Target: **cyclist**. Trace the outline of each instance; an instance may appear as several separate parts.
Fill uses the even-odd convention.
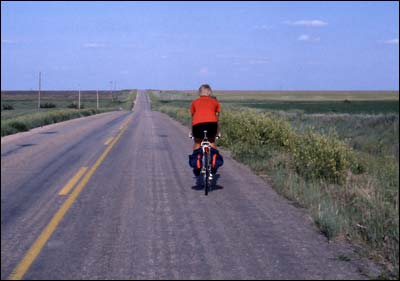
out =
[[[215,139],[217,135],[218,131],[218,120],[219,114],[221,109],[220,104],[216,99],[211,97],[212,91],[211,87],[207,84],[202,84],[199,89],[199,98],[196,99],[191,103],[190,110],[192,117],[192,133],[194,140],[193,150],[196,150],[200,148],[202,140],[204,136],[204,131],[207,130],[207,137],[210,142],[212,147],[216,149]]]
[[[210,143],[211,149],[211,173],[210,177],[217,172],[218,167],[222,166],[223,162],[223,158],[219,153],[215,144],[215,140],[218,133],[219,132],[218,121],[219,114],[221,110],[221,106],[217,100],[211,97],[212,91],[210,85],[204,84],[199,87],[199,98],[195,99],[190,106],[190,112],[192,115],[192,134],[194,141],[192,155],[189,155],[189,163],[193,170],[194,176],[199,176],[201,169],[201,162],[202,152],[201,143],[204,137],[204,131],[207,131],[207,138]]]

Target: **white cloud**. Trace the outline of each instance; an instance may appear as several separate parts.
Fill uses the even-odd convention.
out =
[[[387,40],[382,43],[386,44],[395,45],[399,45],[399,40],[400,39],[397,38],[393,39]]]
[[[298,37],[299,42],[300,41],[308,41],[310,38],[310,36],[305,34],[301,35]]]
[[[264,24],[260,25],[254,25],[252,28],[256,30],[268,30],[272,29],[272,26]]]
[[[319,61],[306,61],[305,63],[308,65],[320,65],[323,63]]]
[[[199,75],[204,76],[208,76],[209,72],[209,71],[208,67],[202,67],[198,72]]]
[[[235,71],[239,71],[246,72],[250,71],[252,68],[247,66],[243,66],[235,68]]]
[[[318,42],[320,41],[320,37],[314,37],[307,34],[303,34],[302,36],[301,34],[298,38],[299,41],[310,42]]]
[[[215,56],[218,60],[219,59],[227,60],[231,65],[237,65],[235,66],[242,65],[249,65],[266,64],[270,63],[270,62],[269,58],[262,56],[252,56],[240,55],[222,54],[218,54]]]
[[[101,43],[87,42],[89,43],[84,43],[83,46],[85,48],[104,48],[105,46],[106,45]]]
[[[60,66],[62,65],[55,65],[51,67],[52,70],[57,71],[66,71],[72,69],[69,67],[64,65]]]
[[[13,44],[17,43],[17,41],[9,39],[1,39],[1,43],[4,44]]]
[[[269,62],[269,60],[265,58],[261,58],[257,59],[252,59],[247,62],[252,65],[259,64],[268,64]]]
[[[227,59],[232,60],[245,58],[245,56],[238,55],[222,54],[217,54],[216,53],[215,58],[220,59]]]
[[[179,48],[172,50],[168,53],[173,54],[181,54],[186,52],[186,50],[182,48]]]
[[[284,23],[291,26],[296,26],[313,27],[322,27],[328,25],[328,23],[324,21],[320,20],[299,20],[297,21],[285,21]]]

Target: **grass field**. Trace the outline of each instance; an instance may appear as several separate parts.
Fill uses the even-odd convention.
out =
[[[369,101],[374,100],[399,100],[399,91],[219,91],[217,90],[213,91],[213,95],[217,97],[219,101],[231,100],[229,101],[252,100],[267,101],[265,100],[284,101],[335,101],[350,100],[357,101],[365,100]],[[166,91],[152,90],[153,94],[157,95],[161,94],[164,98],[175,99],[190,99],[197,95],[197,91]]]
[[[212,94],[225,106],[245,107],[263,109],[269,111],[288,111],[308,113],[358,113],[367,114],[390,113],[399,113],[399,96],[398,92],[385,91],[377,92],[359,92],[355,91],[349,92],[333,92],[329,91],[319,92],[303,92],[299,91],[287,92],[263,91],[253,92],[231,91],[217,91]],[[167,104],[171,102],[176,105],[187,106],[197,96],[196,92],[190,91],[183,92],[171,91],[153,91],[153,95],[162,103]]]
[[[1,95],[2,116],[7,111],[3,110],[3,104],[9,104],[13,106],[16,112],[19,110],[37,110],[37,104],[38,106],[37,97],[38,93],[33,91],[3,91]],[[129,101],[131,103],[133,92],[127,89],[126,91],[119,91],[115,92],[111,95],[110,91],[99,91],[99,107],[105,109],[113,109],[118,110],[120,106],[124,109],[130,106]],[[78,91],[42,91],[41,96],[41,104],[50,103],[55,104],[57,109],[66,109],[70,104],[78,102]],[[81,91],[81,104],[85,108],[96,108],[96,91]]]
[[[37,92],[29,91],[1,91],[1,136],[4,136],[22,131],[26,131],[32,128],[58,122],[104,112],[118,110],[130,110],[136,95],[136,90],[115,91],[112,95],[109,91],[99,91],[99,108],[97,110],[96,91],[81,91],[81,110],[70,107],[77,105],[78,95],[78,91],[42,91],[41,96],[41,105],[52,103],[56,107],[52,108],[42,108],[38,111]],[[11,110],[3,110],[11,107]]]
[[[280,92],[231,92],[215,92],[222,105],[221,124],[222,138],[218,144],[232,152],[234,158],[248,165],[256,173],[273,183],[273,187],[281,194],[300,206],[308,209],[317,226],[330,239],[347,240],[358,246],[360,254],[381,263],[386,269],[381,278],[398,278],[399,274],[399,107],[398,92],[291,92],[284,95]],[[196,96],[195,92],[151,91],[153,109],[162,111],[186,125],[190,126],[189,104]]]

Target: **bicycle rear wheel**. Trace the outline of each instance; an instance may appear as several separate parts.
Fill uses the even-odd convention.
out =
[[[205,176],[204,183],[205,189],[205,193],[206,197],[208,195],[209,187],[209,177],[210,173],[209,168],[209,160],[208,153],[206,153],[204,154],[205,160]]]

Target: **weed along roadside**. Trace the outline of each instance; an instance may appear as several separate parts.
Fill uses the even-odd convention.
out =
[[[232,110],[225,108],[220,117],[222,137],[218,144],[230,150],[235,159],[251,167],[254,172],[260,175],[267,175],[277,192],[301,206],[307,208],[314,221],[324,235],[330,240],[345,239],[360,246],[360,254],[380,263],[386,267],[388,274],[398,276],[399,245],[398,186],[399,182],[398,157],[379,154],[372,154],[353,149],[333,131],[324,134],[312,127],[301,130],[293,127],[292,123],[276,114],[245,108],[236,108]],[[191,122],[186,103],[172,101],[167,103],[159,102],[156,96],[152,95],[153,110],[158,110],[188,126]],[[398,116],[397,125],[393,129],[398,132]]]
[[[130,91],[121,91],[111,97],[105,96],[101,102],[101,107],[97,109],[97,103],[94,96],[90,93],[86,93],[87,97],[79,110],[75,101],[71,96],[71,92],[50,92],[53,94],[47,94],[47,102],[42,102],[40,111],[35,110],[36,103],[36,97],[33,93],[21,91],[19,92],[11,92],[2,96],[1,129],[1,137],[20,132],[28,131],[33,128],[39,127],[68,120],[116,110],[131,110],[136,96],[136,90]]]
[[[86,109],[84,110],[60,110],[52,112],[40,112],[14,118],[7,120],[1,121],[1,136],[4,136],[20,132],[28,131],[33,128],[39,127],[72,119],[91,115],[109,111],[109,110]]]

